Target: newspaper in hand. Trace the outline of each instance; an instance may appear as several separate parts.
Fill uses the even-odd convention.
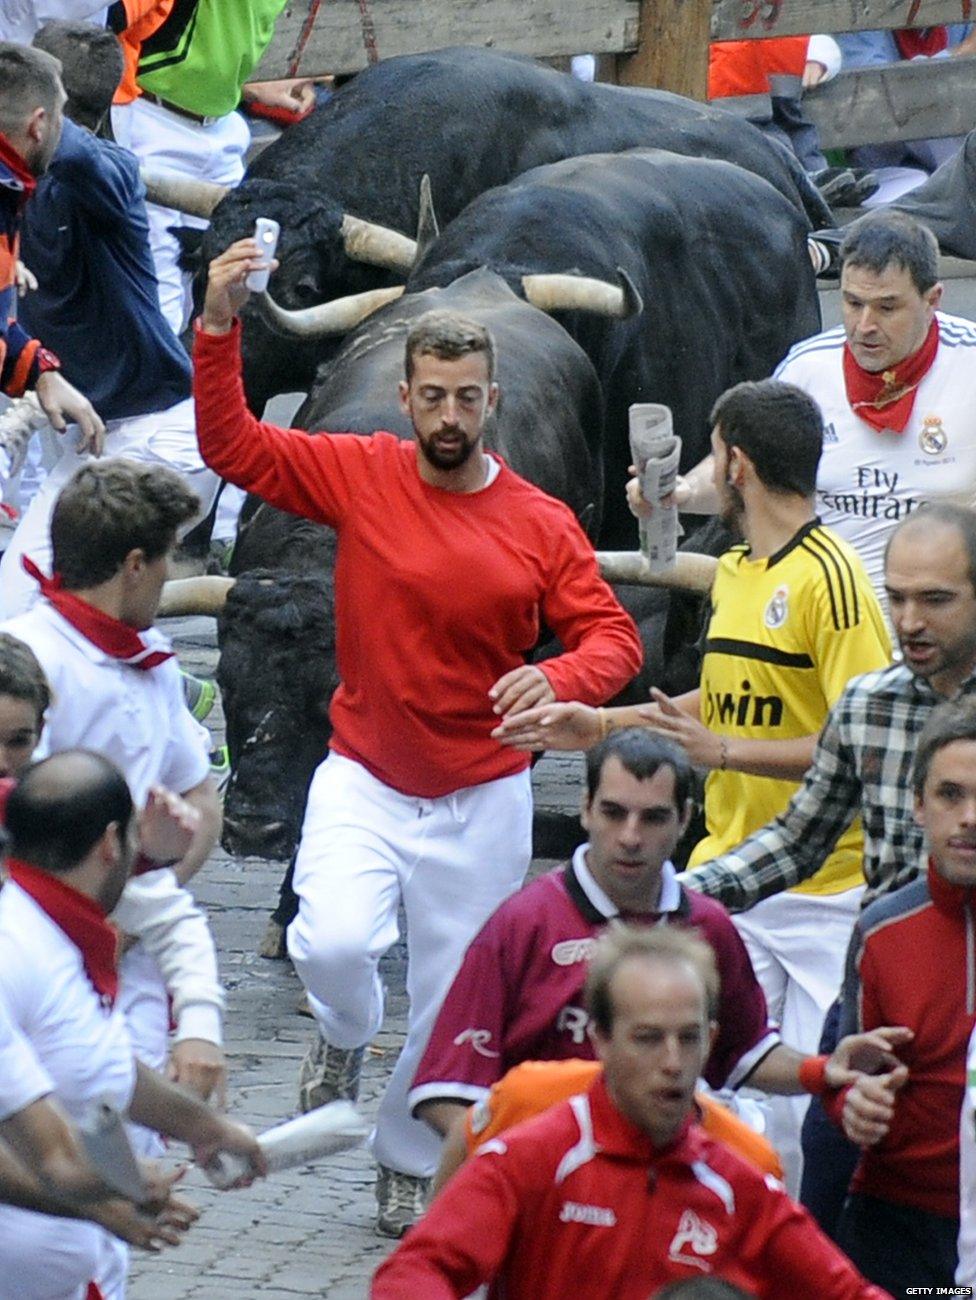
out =
[[[368,1136],[369,1127],[350,1101],[337,1100],[265,1131],[257,1139],[267,1161],[269,1174],[309,1164],[322,1158],[362,1144]],[[246,1160],[232,1153],[222,1151],[203,1169],[211,1183],[222,1190],[228,1188],[249,1171]]]
[[[674,492],[681,451],[681,440],[673,432],[671,408],[657,403],[642,403],[629,406],[629,432],[631,453],[641,485],[642,496],[655,507],[650,518],[640,520],[640,545],[652,572],[664,572],[674,568],[678,539],[681,533],[676,505],[660,506],[660,502]]]

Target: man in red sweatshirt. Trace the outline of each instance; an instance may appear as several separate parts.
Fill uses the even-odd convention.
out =
[[[371,1291],[372,1300],[443,1300],[470,1295],[481,1283],[491,1282],[490,1295],[512,1300],[605,1300],[644,1300],[670,1281],[711,1277],[740,1285],[750,1294],[794,1300],[882,1300],[883,1292],[867,1283],[776,1182],[708,1135],[693,1119],[694,1090],[714,1037],[718,981],[712,953],[701,941],[677,930],[619,927],[601,937],[590,967],[586,990],[594,1047],[605,1069],[588,1090],[485,1143],[435,1199],[426,1217],[377,1271]]]
[[[935,709],[918,738],[913,774],[916,819],[924,829],[929,856],[927,873],[868,907],[857,922],[849,954],[840,1032],[900,1023],[914,1031],[911,1043],[896,1049],[904,1064],[875,1078],[865,1077],[824,1103],[863,1152],[838,1226],[837,1239],[868,1277],[897,1295],[912,1287],[952,1287],[956,1265],[959,1218],[959,1115],[964,1095],[967,1047],[976,1014],[976,945],[974,941],[974,887],[976,883],[976,703],[959,700]]]
[[[222,476],[280,508],[337,528],[339,543],[335,576],[337,654],[341,683],[331,702],[332,750],[311,784],[294,881],[301,909],[288,934],[289,953],[308,991],[321,1034],[302,1067],[301,1102],[304,1110],[357,1091],[363,1049],[382,1024],[383,996],[377,962],[397,936],[397,906],[403,901],[408,919],[410,1019],[406,1043],[379,1111],[374,1148],[380,1166],[378,1231],[397,1237],[416,1218],[437,1159],[437,1140],[407,1109],[406,1096],[434,1019],[468,942],[499,903],[519,886],[530,859],[531,801],[527,754],[507,749],[490,735],[500,718],[560,697],[603,702],[630,680],[642,660],[636,629],[598,573],[593,550],[569,509],[515,474],[482,444],[485,421],[497,402],[492,338],[480,324],[444,313],[429,313],[409,333],[399,401],[414,425],[414,442],[381,431],[369,437],[282,430],[254,419],[244,405],[236,312],[248,296],[243,279],[261,264],[254,240],[241,240],[213,262],[194,357],[198,439],[204,460]],[[526,663],[543,623],[559,638],[565,653],[538,666]]]

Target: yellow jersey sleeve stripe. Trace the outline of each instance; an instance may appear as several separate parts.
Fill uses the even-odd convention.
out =
[[[850,590],[854,614],[854,626],[861,621],[859,585],[856,572],[849,553],[842,542],[823,528],[819,528],[809,536],[811,542],[816,541],[825,551],[835,555],[843,575],[846,589]],[[862,578],[867,584],[866,575],[862,574]]]
[[[831,606],[832,618],[835,630],[848,630],[860,622],[856,591],[845,583],[845,578],[851,575],[838,554],[810,536],[801,543],[801,548],[816,559],[822,570]]]

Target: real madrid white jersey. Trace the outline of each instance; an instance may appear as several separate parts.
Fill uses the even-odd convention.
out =
[[[905,432],[877,431],[850,410],[844,383],[842,361],[845,336],[841,326],[795,345],[776,371],[776,378],[795,384],[815,398],[823,413],[825,429],[824,447],[818,477],[817,512],[821,520],[857,549],[878,595],[884,591],[883,558],[887,538],[895,525],[923,502],[938,500],[972,504],[976,498],[976,324],[962,318],[938,313],[939,345],[933,365],[920,384]]]

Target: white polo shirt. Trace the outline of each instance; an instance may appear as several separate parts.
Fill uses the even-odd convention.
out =
[[[0,1121],[6,1120],[53,1091],[54,1085],[50,1077],[41,1065],[30,1044],[18,1028],[11,1021],[4,1002],[0,997]]]
[[[122,1111],[129,1107],[135,1083],[135,1065],[129,1037],[120,1009],[105,1007],[87,976],[80,951],[29,895],[9,879],[0,890],[0,997],[16,1029],[28,1040],[54,1086],[54,1096],[69,1116],[78,1123],[90,1103],[103,1097]],[[76,1293],[81,1300],[89,1281],[102,1274],[107,1259],[119,1253],[108,1234],[93,1224],[61,1219],[0,1205],[0,1297],[21,1300],[51,1300]]]
[[[35,653],[51,686],[53,698],[36,758],[80,746],[99,752],[117,764],[127,779],[136,807],[144,806],[150,786],[158,782],[181,794],[201,783],[209,773],[208,734],[186,709],[177,661],[173,658],[148,672],[132,667],[103,652],[73,627],[46,600],[39,600],[30,610],[0,624],[0,629],[24,641]],[[154,627],[141,634],[145,643],[155,649],[171,650],[170,641]]]
[[[795,345],[775,373],[776,378],[796,385],[816,399],[824,415],[825,437],[817,482],[817,512],[824,524],[838,532],[859,553],[879,598],[884,596],[883,556],[886,542],[895,525],[923,502],[950,501],[970,505],[976,501],[976,323],[938,312],[939,344],[935,360],[918,387],[910,420],[903,433],[876,430],[849,408],[843,376],[844,328],[839,326]]]

